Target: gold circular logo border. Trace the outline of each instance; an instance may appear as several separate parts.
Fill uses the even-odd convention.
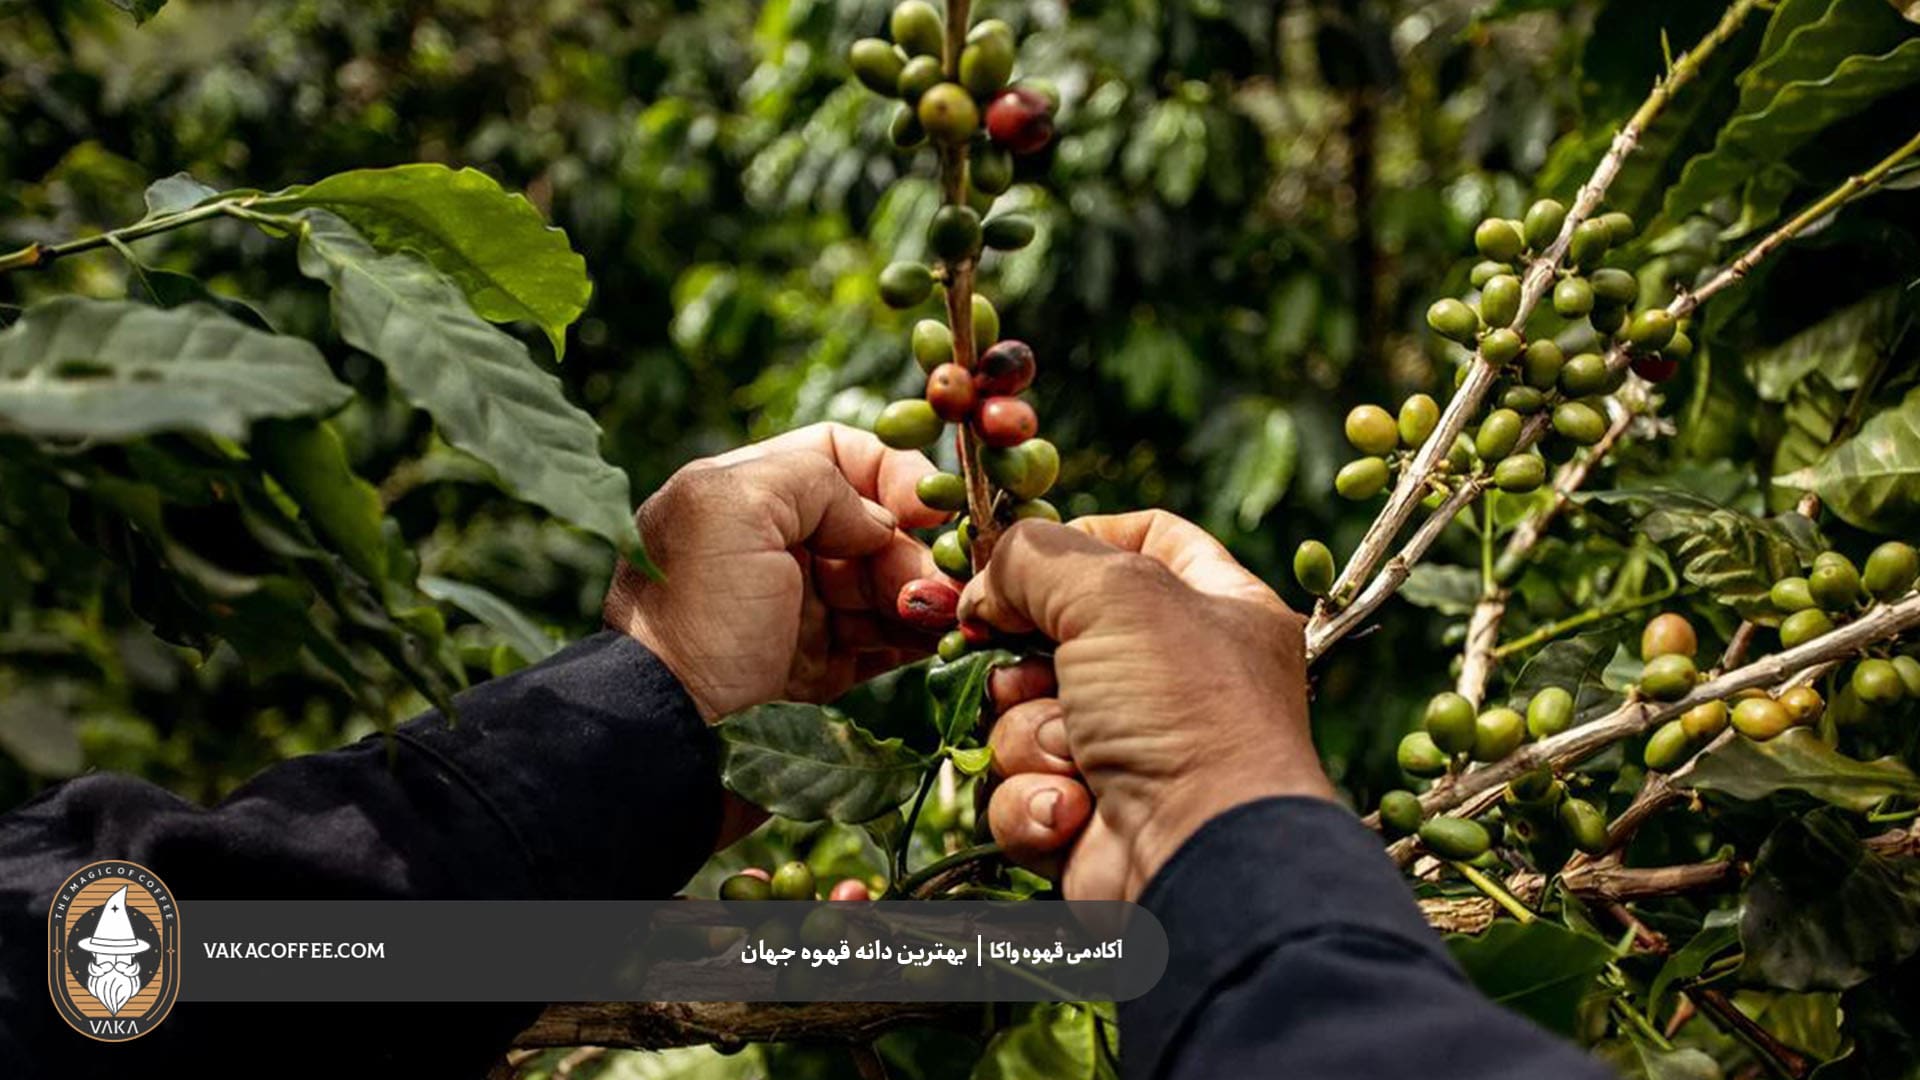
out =
[[[61,1018],[78,1033],[97,1042],[110,1043],[130,1042],[151,1032],[167,1019],[178,997],[184,953],[180,946],[180,918],[178,898],[160,876],[144,865],[124,859],[103,859],[79,867],[61,882],[50,901],[48,911],[48,992]],[[172,907],[172,919],[163,918],[157,928],[161,938],[160,948],[165,955],[157,1000],[139,1020],[134,1033],[102,1037],[87,1028],[93,1019],[81,1015],[65,988],[63,975],[66,964],[67,941],[56,917],[62,896],[75,881],[89,871],[104,866],[127,867],[144,875],[164,892]],[[156,891],[142,884],[133,875],[124,875],[129,882],[145,890],[151,897]]]

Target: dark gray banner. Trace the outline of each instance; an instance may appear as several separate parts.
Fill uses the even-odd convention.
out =
[[[1169,944],[1157,919],[1137,905],[1115,902],[887,902],[879,903],[546,901],[188,901],[181,901],[181,1000],[289,1002],[672,1001],[1123,1001],[1147,992],[1165,969]]]

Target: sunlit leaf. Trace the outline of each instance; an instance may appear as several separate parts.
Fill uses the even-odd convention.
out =
[[[1579,498],[1581,505],[1622,528],[1640,533],[1666,550],[1685,579],[1749,619],[1771,625],[1779,619],[1767,597],[1773,581],[1797,573],[1820,549],[1820,537],[1811,523],[1795,513],[1761,520],[1733,511],[1702,497],[1674,489],[1647,489],[1593,493]]]
[[[1062,1003],[1037,1005],[1027,1019],[995,1034],[971,1073],[972,1080],[1102,1080],[1115,1075],[1113,1066],[1103,1051],[1096,1016],[1088,1006]]]
[[[1920,798],[1920,778],[1899,761],[1889,757],[1871,761],[1855,760],[1826,745],[1811,728],[1798,727],[1764,743],[1738,738],[1699,759],[1688,779],[1690,786],[1746,800],[1760,800],[1780,790],[1798,790],[1840,807],[1865,812],[1887,797]]]
[[[1920,524],[1920,389],[1914,389],[1896,406],[1871,417],[1853,436],[1840,443],[1816,463],[1774,480],[1783,487],[1817,493],[1827,508],[1848,523],[1873,532],[1905,534]]]

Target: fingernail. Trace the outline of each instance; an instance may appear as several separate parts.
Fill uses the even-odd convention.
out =
[[[1055,826],[1056,811],[1061,795],[1058,790],[1050,788],[1038,792],[1030,798],[1029,809],[1033,819],[1045,828],[1051,829]]]
[[[885,507],[875,502],[869,501],[864,501],[864,505],[868,514],[875,522],[889,530],[895,529],[898,523],[895,515]]]
[[[1057,715],[1044,721],[1036,730],[1036,740],[1042,750],[1057,759],[1070,760],[1070,748],[1064,719]]]

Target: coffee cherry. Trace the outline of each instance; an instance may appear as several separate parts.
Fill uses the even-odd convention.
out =
[[[982,463],[991,479],[1018,500],[1037,499],[1051,489],[1057,480],[1060,468],[1060,456],[1054,444],[1046,439],[1028,438],[1015,445],[1003,448],[990,445],[982,454]]]
[[[1693,354],[1693,343],[1689,336],[1682,330],[1676,329],[1673,337],[1662,350],[1662,355],[1676,363],[1686,360]]]
[[[931,138],[946,145],[957,145],[966,142],[979,127],[980,119],[978,110],[971,96],[959,85],[951,83],[941,83],[928,90],[920,97],[917,108],[920,122]]]
[[[1475,761],[1490,762],[1502,760],[1516,750],[1527,738],[1526,718],[1511,708],[1499,707],[1482,712],[1476,719],[1474,740],[1470,754]]]
[[[1630,368],[1635,374],[1649,382],[1657,385],[1666,382],[1678,374],[1679,362],[1661,353],[1635,353],[1630,359]]]
[[[1581,401],[1567,401],[1557,406],[1553,412],[1552,425],[1554,430],[1577,445],[1588,446],[1598,442],[1605,434],[1608,426],[1606,418],[1597,410]]]
[[[996,196],[1005,192],[1011,185],[1013,178],[1013,160],[1011,154],[1003,148],[987,143],[976,142],[972,152],[969,176],[973,189],[984,194]]]
[[[816,880],[805,862],[793,861],[783,865],[772,875],[771,890],[773,899],[789,901],[811,901],[816,899]]]
[[[1523,234],[1528,247],[1536,251],[1544,251],[1556,239],[1564,224],[1568,212],[1562,203],[1551,199],[1542,199],[1534,203],[1526,213],[1523,224]]]
[[[973,375],[956,363],[947,363],[939,366],[929,375],[926,388],[926,399],[943,421],[956,422],[964,420],[974,408],[976,397]]]
[[[1604,255],[1611,242],[1610,229],[1598,220],[1590,220],[1581,223],[1573,232],[1567,251],[1567,258],[1570,263],[1583,269],[1595,266]]]
[[[1520,308],[1522,288],[1519,279],[1510,275],[1502,274],[1491,279],[1482,288],[1479,304],[1480,317],[1489,327],[1506,327],[1516,319]]]
[[[910,308],[924,302],[931,294],[933,283],[932,271],[924,264],[909,262],[895,262],[884,268],[878,278],[878,290],[881,298],[888,306],[898,309]]]
[[[1053,116],[1054,102],[1046,95],[1033,87],[1023,84],[1008,88],[993,97],[986,114],[987,129],[992,140],[1018,155],[1032,154],[1044,148],[1052,139],[1054,132]]]
[[[1317,596],[1324,596],[1330,591],[1335,579],[1335,563],[1331,552],[1325,544],[1319,540],[1309,539],[1299,545],[1293,557],[1293,569],[1296,580],[1308,593]]]
[[[970,648],[981,648],[992,642],[994,631],[990,625],[977,619],[967,619],[960,622],[959,631]]]
[[[1548,687],[1536,693],[1528,703],[1526,715],[1528,733],[1535,739],[1544,739],[1568,730],[1572,725],[1575,715],[1575,700],[1570,692],[1560,687]]]
[[[889,129],[889,137],[895,147],[901,150],[912,150],[925,142],[925,132],[919,123],[916,111],[912,106],[904,103],[896,107]]]
[[[1449,450],[1446,463],[1449,470],[1456,474],[1464,474],[1472,470],[1474,463],[1474,448],[1473,441],[1465,432],[1456,435],[1453,445]]]
[[[1841,559],[1824,564],[1817,564],[1808,577],[1809,592],[1819,606],[1829,612],[1849,612],[1858,604],[1861,594],[1861,578],[1850,562]]]
[[[1920,660],[1908,655],[1900,655],[1892,658],[1890,662],[1902,681],[1905,693],[1908,697],[1920,698]]]
[[[1481,290],[1493,278],[1504,275],[1511,275],[1513,268],[1509,263],[1484,260],[1475,264],[1470,273],[1469,279],[1472,287]]]
[[[1869,554],[1862,576],[1862,585],[1877,600],[1890,601],[1912,590],[1916,577],[1920,577],[1920,554],[1910,545],[1897,541],[1889,541],[1878,546]]]
[[[872,899],[871,892],[866,884],[856,879],[848,878],[837,882],[829,893],[827,899],[833,902],[867,902]]]
[[[1782,646],[1792,648],[1830,632],[1834,626],[1829,616],[1816,607],[1796,612],[1786,617],[1780,624],[1779,633]]]
[[[1559,806],[1558,817],[1572,844],[1576,849],[1589,855],[1599,855],[1609,848],[1609,833],[1605,816],[1591,803],[1575,798],[1568,798]]]
[[[1545,480],[1545,462],[1537,453],[1527,453],[1507,457],[1494,468],[1493,478],[1496,486],[1506,493],[1523,494],[1536,490]]]
[[[1610,246],[1619,246],[1632,238],[1636,230],[1635,220],[1625,212],[1615,211],[1600,216],[1596,221],[1607,229]]]
[[[1457,861],[1471,860],[1488,851],[1491,845],[1491,837],[1485,828],[1476,822],[1459,818],[1441,816],[1430,819],[1419,827],[1418,835],[1422,843],[1439,858]]]
[[[1684,616],[1672,612],[1661,614],[1650,620],[1643,629],[1640,646],[1641,656],[1645,662],[1666,655],[1680,655],[1690,659],[1697,655],[1698,641],[1695,630]]]
[[[937,578],[923,578],[908,582],[901,590],[897,599],[897,613],[904,622],[922,630],[942,632],[953,627],[960,593],[948,582]]]
[[[1422,822],[1423,812],[1417,796],[1405,790],[1395,790],[1384,793],[1379,804],[1380,819],[1384,830],[1388,835],[1397,837],[1412,834],[1418,830]]]
[[[1550,765],[1542,765],[1514,777],[1506,786],[1506,797],[1508,801],[1524,804],[1536,804],[1551,795],[1556,802],[1565,789],[1561,787],[1556,794],[1556,779]]]
[[[1555,312],[1565,318],[1578,318],[1586,315],[1594,309],[1594,295],[1592,287],[1585,279],[1575,276],[1563,279],[1557,283],[1553,291],[1552,302]]]
[[[1627,339],[1637,351],[1655,352],[1670,342],[1676,329],[1676,320],[1663,308],[1649,308],[1634,316],[1627,329]]]
[[[1505,326],[1488,331],[1481,340],[1479,350],[1483,359],[1497,367],[1502,366],[1519,356],[1524,348],[1524,341],[1517,332]]]
[[[1397,436],[1401,444],[1410,449],[1416,449],[1424,443],[1436,427],[1440,416],[1440,410],[1435,399],[1424,393],[1417,393],[1408,397],[1401,405],[1396,423]]]
[[[1590,396],[1606,392],[1611,382],[1611,377],[1604,357],[1595,353],[1582,353],[1567,360],[1561,370],[1559,378],[1560,388],[1567,396],[1577,398]]]
[[[1398,428],[1395,419],[1382,408],[1371,404],[1363,404],[1352,409],[1345,418],[1344,431],[1347,441],[1362,454],[1383,455],[1395,449],[1398,443]]]
[[[1603,268],[1594,271],[1589,279],[1596,304],[1618,307],[1631,307],[1639,299],[1639,286],[1634,274],[1615,268]]]
[[[916,484],[916,495],[921,503],[931,509],[949,512],[964,510],[967,506],[967,491],[964,479],[955,473],[935,472],[922,476]]]
[[[1477,718],[1472,703],[1461,695],[1451,692],[1441,692],[1430,699],[1423,717],[1424,728],[1436,747],[1444,753],[1455,754],[1467,753],[1472,750],[1476,739]]]
[[[983,235],[986,246],[995,250],[1010,251],[1022,249],[1029,245],[1036,235],[1036,227],[1031,218],[1016,214],[1004,214],[986,222]]]
[[[1905,684],[1891,662],[1883,659],[1871,658],[1862,661],[1856,665],[1850,678],[1849,684],[1854,693],[1864,702],[1871,705],[1889,705],[1897,702],[1905,696]]]
[[[938,57],[943,53],[945,32],[943,19],[937,10],[924,0],[905,0],[894,8],[890,21],[890,31],[894,42],[906,50],[909,55]]]
[[[1743,735],[1756,741],[1766,741],[1778,735],[1794,725],[1793,716],[1784,706],[1769,697],[1760,696],[1742,699],[1734,707],[1731,718],[1732,726]]]
[[[951,332],[945,324],[935,319],[923,319],[916,322],[911,334],[911,350],[917,363],[923,371],[930,373],[939,366],[954,362],[953,341]]]
[[[1490,462],[1502,459],[1512,452],[1521,434],[1522,424],[1521,416],[1511,410],[1496,409],[1483,420],[1475,439],[1475,451],[1482,460]]]
[[[1801,685],[1790,688],[1782,693],[1778,699],[1780,703],[1791,715],[1795,723],[1804,725],[1816,722],[1825,710],[1825,703],[1818,691],[1810,686]]]
[[[1808,580],[1803,577],[1788,577],[1775,582],[1769,592],[1770,603],[1778,610],[1788,614],[1812,608],[1816,606],[1810,591]]]
[[[1395,751],[1398,767],[1409,775],[1419,778],[1429,778],[1441,775],[1447,770],[1448,756],[1440,751],[1426,732],[1417,731],[1404,736]]]
[[[1658,727],[1650,738],[1643,751],[1643,761],[1647,768],[1662,772],[1670,771],[1683,763],[1690,755],[1692,743],[1681,720],[1671,720]]]
[[[1430,328],[1443,336],[1463,345],[1471,345],[1477,337],[1480,327],[1479,318],[1472,308],[1457,299],[1447,298],[1435,302],[1429,307],[1426,318]]]
[[[1476,249],[1486,258],[1498,261],[1511,261],[1524,251],[1525,244],[1520,231],[1505,219],[1490,219],[1481,222],[1476,228],[1473,239]]]
[[[997,343],[982,353],[976,365],[973,377],[976,391],[983,396],[1004,396],[1017,394],[1025,390],[1033,381],[1037,366],[1032,348],[1019,340],[1009,339]]]
[[[933,443],[942,433],[945,425],[930,403],[923,399],[906,399],[891,403],[882,412],[874,426],[874,432],[884,444],[895,449],[921,449]]]
[[[1376,457],[1364,457],[1351,462],[1341,468],[1335,476],[1335,491],[1345,498],[1355,501],[1369,499],[1379,494],[1385,487],[1389,479],[1389,467],[1383,459]]]
[[[943,572],[954,578],[964,580],[972,574],[971,558],[957,531],[946,531],[936,538],[931,548],[932,557],[937,567]]]
[[[990,447],[1004,448],[1014,446],[1031,438],[1037,433],[1038,425],[1037,416],[1031,405],[1020,399],[1009,396],[993,396],[980,401],[974,423],[975,428],[983,442]]]
[[[1692,657],[1675,653],[1668,653],[1657,656],[1646,663],[1640,683],[1640,689],[1644,696],[1659,701],[1677,701],[1691,691],[1697,682],[1698,673]]]
[[[767,879],[757,875],[743,872],[732,875],[722,882],[718,894],[720,899],[732,901],[760,901],[772,899],[771,887]]]
[[[944,72],[938,59],[928,56],[917,56],[905,62],[897,81],[897,95],[907,104],[917,106],[927,92],[944,81]]]
[[[1499,407],[1511,410],[1523,416],[1529,416],[1538,412],[1545,407],[1546,397],[1541,391],[1529,386],[1522,385],[1508,388],[1500,397]]]
[[[1630,313],[1626,308],[1596,306],[1587,319],[1596,333],[1604,337],[1615,334],[1627,325]]]
[[[946,205],[939,208],[933,216],[928,233],[928,245],[936,255],[947,260],[959,260],[979,254],[982,241],[982,228],[979,214],[968,206]]]
[[[1523,379],[1526,385],[1543,391],[1552,389],[1556,386],[1560,371],[1565,362],[1564,354],[1557,344],[1550,339],[1542,338],[1530,342],[1525,351],[1522,367]]]
[[[858,79],[872,91],[892,97],[897,91],[898,82],[905,60],[892,44],[879,38],[858,39],[850,46],[848,56],[849,66]]]
[[[1001,324],[997,311],[991,301],[977,292],[972,296],[971,315],[975,350],[984,350],[999,340]]]
[[[1724,701],[1714,700],[1690,708],[1679,717],[1678,721],[1690,739],[1703,742],[1716,736],[1728,725],[1729,710]]]
[[[960,82],[976,97],[987,98],[1003,87],[1012,73],[1015,60],[1015,44],[1012,29],[1000,20],[986,20],[970,32],[959,62]]]
[[[1058,523],[1062,521],[1062,515],[1054,504],[1043,498],[1033,498],[1016,503],[1011,510],[1015,521],[1034,519]],[[1036,443],[1044,440],[1029,440]]]

